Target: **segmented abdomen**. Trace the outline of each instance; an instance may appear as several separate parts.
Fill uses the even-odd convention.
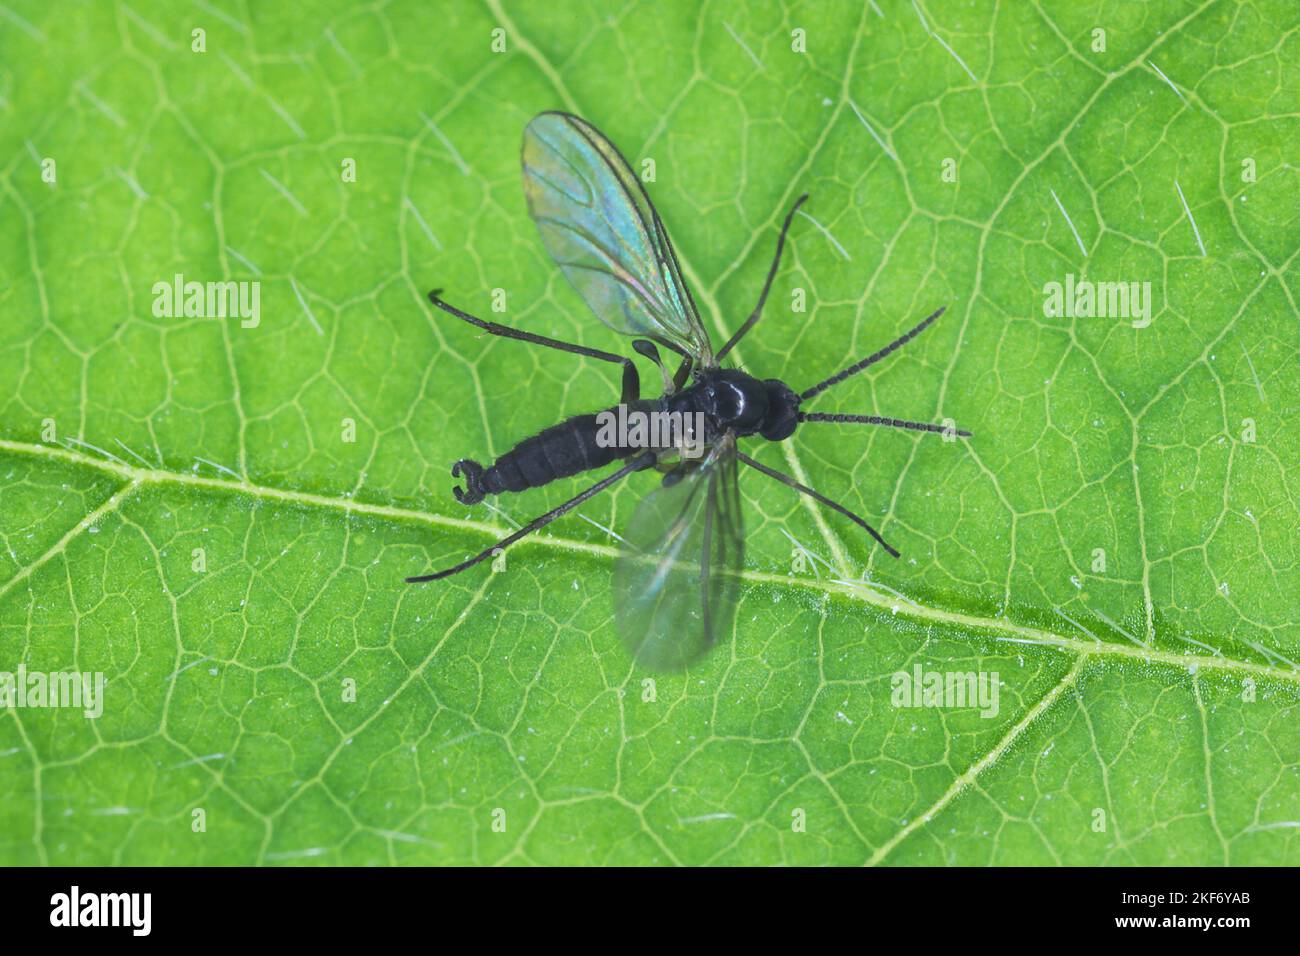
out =
[[[524,440],[502,456],[482,475],[482,489],[489,494],[499,494],[506,491],[517,492],[544,485],[554,480],[607,465],[635,450],[600,446],[596,439],[599,428],[595,414],[573,417]]]

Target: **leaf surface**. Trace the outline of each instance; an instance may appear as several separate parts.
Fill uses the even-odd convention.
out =
[[[7,0],[0,21],[0,669],[102,671],[108,678],[103,716],[26,708],[0,713],[0,862],[7,864],[495,863],[1294,864],[1300,862],[1297,355],[1300,223],[1300,17],[1293,3],[1003,4],[501,4],[94,4],[68,17],[53,5]],[[748,560],[735,634],[687,674],[647,679],[628,659],[611,620],[612,540],[654,478],[642,475],[507,553],[505,569],[409,588],[401,578],[458,561],[585,486],[579,479],[466,512],[451,499],[451,462],[492,457],[558,418],[615,402],[618,378],[607,366],[488,337],[427,309],[429,288],[473,313],[600,349],[627,347],[593,319],[544,254],[520,190],[519,135],[533,114],[556,107],[583,115],[616,142],[648,183],[717,345],[752,309],[788,206],[808,191],[763,320],[733,355],[749,371],[806,388],[948,303],[944,319],[896,356],[819,398],[816,410],[960,423],[971,442],[869,427],[807,424],[787,443],[747,450],[867,517],[904,555],[895,562],[850,523],[754,472],[743,473]],[[260,321],[154,316],[154,284],[180,274],[193,281],[260,281]],[[1151,321],[1045,314],[1045,286],[1067,278],[1151,284]],[[999,707],[894,707],[895,674],[997,673]]]

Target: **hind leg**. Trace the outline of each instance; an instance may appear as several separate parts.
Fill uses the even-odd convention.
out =
[[[438,572],[405,578],[407,583],[419,583],[441,579],[455,574],[490,558],[499,549],[503,549],[552,522],[629,474],[647,467],[653,463],[653,455],[643,455],[634,459],[623,467],[557,507],[546,513],[480,553],[456,565]]]

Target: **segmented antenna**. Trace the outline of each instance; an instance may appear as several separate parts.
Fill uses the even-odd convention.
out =
[[[877,352],[801,393],[799,397],[801,401],[806,401],[884,358],[913,339],[933,323],[946,309],[946,305],[938,309],[909,331]]]
[[[823,422],[879,425],[917,431],[945,434],[950,432],[959,437],[973,437],[971,432],[947,426],[878,416],[824,413],[807,413],[799,412],[798,417],[799,422]]]

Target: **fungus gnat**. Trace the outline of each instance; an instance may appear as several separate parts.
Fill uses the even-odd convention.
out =
[[[809,413],[802,404],[891,354],[930,326],[945,310],[941,307],[887,346],[799,393],[777,379],[762,380],[720,363],[758,321],[775,276],[793,216],[808,195],[800,196],[784,220],[773,259],[755,309],[719,350],[712,349],[665,228],[642,185],[616,147],[586,121],[566,113],[544,111],[527,124],[522,141],[523,178],[529,209],[548,251],[597,317],[616,332],[633,337],[632,348],[659,367],[666,387],[660,399],[641,399],[637,367],[629,357],[554,340],[472,316],[441,299],[441,289],[428,294],[434,307],[492,334],[622,366],[622,404],[604,413],[572,417],[522,441],[488,467],[467,458],[456,462],[451,473],[466,483],[453,489],[458,502],[474,505],[488,496],[540,487],[556,479],[622,462],[617,470],[475,556],[444,570],[405,579],[411,583],[434,581],[462,572],[546,525],[635,472],[653,468],[663,473],[661,484],[641,500],[624,535],[625,548],[614,568],[614,603],[620,634],[638,662],[655,669],[680,668],[700,656],[734,620],[744,545],[737,475],[741,463],[852,519],[894,557],[900,556],[866,520],[793,478],[756,461],[737,449],[738,439],[759,436],[770,441],[785,441],[802,421],[867,424],[942,433],[943,426],[876,416]],[[614,415],[668,418],[684,425],[633,441],[626,432],[613,442],[605,430]],[[655,344],[681,357],[671,378]]]

